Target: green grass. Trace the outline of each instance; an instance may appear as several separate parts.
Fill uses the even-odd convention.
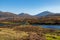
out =
[[[7,24],[16,24],[13,22],[0,22],[0,23]]]
[[[46,39],[49,40],[60,40],[60,36],[56,35],[53,35],[48,33],[47,35],[46,33]]]

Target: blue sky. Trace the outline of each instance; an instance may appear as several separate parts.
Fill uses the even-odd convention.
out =
[[[11,12],[17,14],[24,12],[22,13],[27,13],[33,15],[35,15],[39,13],[45,11],[49,11],[53,12],[57,13],[55,12],[60,13],[60,0],[0,0],[0,11],[9,12]]]

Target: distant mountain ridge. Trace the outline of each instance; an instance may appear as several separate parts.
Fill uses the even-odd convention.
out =
[[[0,11],[0,17],[21,17],[30,18],[34,17],[33,18],[37,17],[48,16],[60,16],[60,13],[54,13],[47,11],[42,12],[36,15],[33,15],[33,16],[26,13],[22,13],[18,14],[19,15],[9,12],[4,12]]]
[[[45,12],[42,12],[34,16],[39,16],[37,17],[41,16],[44,16],[49,15],[54,13],[47,11],[43,11]]]

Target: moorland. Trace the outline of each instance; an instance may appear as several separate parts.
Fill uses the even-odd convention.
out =
[[[60,29],[56,29],[44,28],[41,26],[33,26],[33,24],[46,25],[60,25],[60,14],[58,13],[56,14],[46,11],[44,12],[43,12],[39,14],[32,16],[25,13],[20,13],[22,14],[17,15],[13,13],[7,12],[0,12],[0,40],[60,40]]]

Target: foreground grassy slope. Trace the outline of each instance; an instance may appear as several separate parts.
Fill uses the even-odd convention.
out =
[[[0,28],[0,40],[45,40],[45,38],[42,32],[42,29],[39,29],[39,27],[33,27],[29,25],[23,25],[19,26],[10,28],[7,28],[3,27],[5,28]]]
[[[28,34],[27,33],[22,31],[18,32],[17,31],[13,31],[13,29],[5,28],[0,28],[0,40],[19,40],[20,38],[24,38],[28,36]]]
[[[10,28],[11,27],[7,28],[8,27],[4,28],[6,27],[2,28],[1,26],[0,31],[0,40],[60,40],[60,30],[45,29],[43,28],[30,25],[19,25],[21,26],[17,26]]]

